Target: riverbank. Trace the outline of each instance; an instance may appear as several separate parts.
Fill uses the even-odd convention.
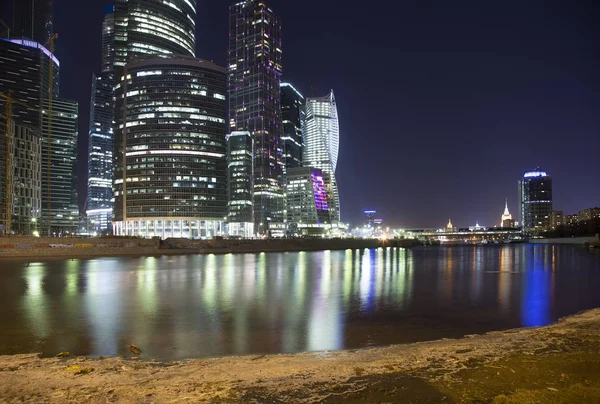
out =
[[[36,355],[0,356],[0,402],[79,402],[84,403],[125,402],[137,403],[164,402],[248,402],[292,403],[377,402],[447,403],[480,402],[507,403],[562,402],[595,403],[600,401],[600,308],[567,318],[551,326],[534,329],[518,329],[456,339],[360,350],[264,356],[230,357],[163,363],[141,361],[133,358],[108,358],[41,359]]]
[[[421,244],[415,240],[342,239],[272,239],[258,240],[236,239],[193,240],[185,239],[150,240],[146,239],[119,237],[95,238],[45,238],[23,237],[0,237],[0,258],[80,258],[122,256],[151,256],[166,255],[252,253],[269,252],[291,252],[356,249],[387,247],[395,247],[408,248]]]

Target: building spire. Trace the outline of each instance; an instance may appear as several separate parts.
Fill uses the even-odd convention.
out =
[[[508,207],[507,197],[505,200],[505,208],[504,215],[508,216],[509,215],[510,215]]]

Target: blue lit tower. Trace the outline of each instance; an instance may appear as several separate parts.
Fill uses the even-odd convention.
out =
[[[532,171],[526,172],[518,183],[520,204],[519,217],[524,232],[529,233],[535,233],[549,229],[551,227],[553,203],[552,200],[552,179],[545,171],[538,169]]]
[[[228,91],[229,95],[229,132],[250,132],[254,142],[254,209],[255,231],[266,235],[271,224],[284,223],[284,199],[282,181],[281,140],[283,130],[281,122],[280,87],[280,79],[282,72],[282,53],[281,26],[278,18],[264,1],[250,0],[238,2],[230,8],[228,65],[229,73]]]
[[[112,218],[113,204],[112,197],[113,153],[114,85],[114,78],[113,69],[115,52],[114,41],[114,7],[110,6],[105,9],[105,14],[102,29],[102,72],[93,75],[90,108],[88,164],[87,203],[86,210],[90,232],[99,234],[110,233],[112,228]]]
[[[303,129],[304,146],[303,153],[303,166],[319,168],[328,180],[328,191],[330,198],[329,208],[332,222],[340,222],[340,200],[335,173],[337,165],[339,152],[339,125],[337,108],[333,90],[328,95],[321,97],[311,97],[306,100],[306,117]]]

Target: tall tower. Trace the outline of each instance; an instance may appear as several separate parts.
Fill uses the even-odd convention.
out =
[[[114,35],[115,31],[114,22],[114,7],[110,6],[105,9],[105,14],[102,26],[102,52],[101,73],[93,74],[90,108],[88,159],[87,203],[86,210],[89,225],[88,230],[93,233],[110,233],[113,207],[112,194],[114,114],[114,80],[113,67],[115,59]]]
[[[520,220],[524,232],[529,233],[537,233],[549,229],[552,223],[552,178],[544,171],[538,168],[534,171],[527,172],[519,182],[520,214]]]
[[[229,132],[250,132],[254,143],[254,210],[255,230],[260,234],[267,234],[271,223],[284,223],[284,199],[282,183],[281,138],[283,131],[281,120],[280,89],[280,78],[282,74],[282,53],[281,26],[278,18],[264,1],[248,0],[239,2],[230,7],[228,64],[229,74],[228,84],[229,102]]]
[[[195,56],[195,36],[196,0],[171,0],[167,1],[157,0],[115,0],[114,16],[115,32],[115,66],[123,66],[133,57],[147,55],[186,55]]]
[[[306,115],[305,124],[303,130],[304,143],[303,162],[304,166],[317,168],[321,169],[324,175],[329,176],[329,192],[332,203],[329,204],[329,208],[332,222],[340,221],[340,199],[335,174],[338,160],[339,150],[339,123],[336,102],[333,91],[326,96],[315,98],[308,98],[306,102]]]
[[[42,45],[46,46],[50,36],[53,31],[53,0],[13,0],[13,27],[12,36],[18,38],[30,39]]]
[[[286,175],[287,169],[302,167],[302,151],[303,147],[302,130],[302,123],[305,118],[305,111],[304,107],[305,101],[304,97],[289,83],[281,83],[281,103],[283,127],[283,135],[282,139],[283,157],[282,166]]]

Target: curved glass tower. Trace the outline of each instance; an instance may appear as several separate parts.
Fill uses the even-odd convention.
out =
[[[317,168],[322,171],[326,180],[330,200],[329,207],[332,221],[340,221],[340,200],[335,173],[337,166],[339,151],[339,128],[338,115],[335,97],[333,91],[326,96],[308,98],[306,102],[306,116],[303,129],[304,144],[303,155],[303,166]]]
[[[124,66],[131,58],[142,55],[186,55],[195,56],[195,34],[196,0],[116,0],[114,17],[115,31],[115,66]]]
[[[212,63],[190,57],[152,57],[131,61],[126,66],[123,78],[117,86],[117,92],[124,95],[122,100],[118,100],[115,134],[122,139],[120,148],[115,149],[116,160],[114,189],[115,205],[114,234],[153,237],[210,238],[221,234],[227,206],[226,169],[226,70]]]
[[[520,204],[519,217],[524,233],[536,233],[547,230],[551,227],[553,206],[552,193],[552,178],[547,172],[539,169],[532,171],[526,172],[518,183]]]

